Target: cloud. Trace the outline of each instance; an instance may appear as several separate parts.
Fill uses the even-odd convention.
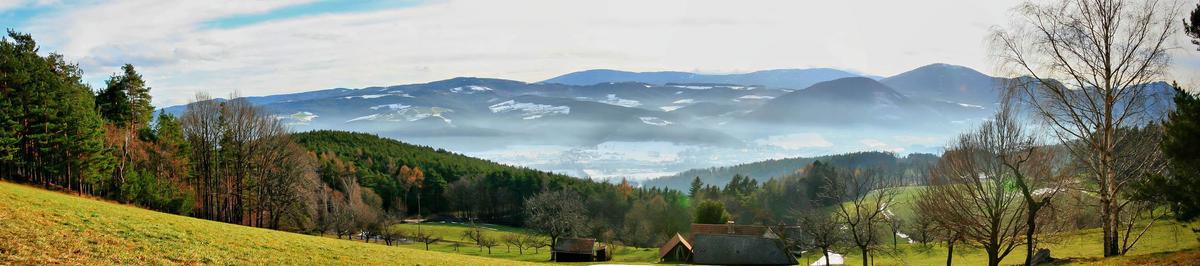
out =
[[[813,133],[796,133],[798,134],[778,135],[769,137],[765,139],[759,139],[754,142],[762,145],[774,146],[788,150],[798,150],[808,148],[827,148],[832,147],[835,145],[821,136],[821,135]]]
[[[61,2],[57,0],[0,0],[0,12],[14,9],[30,7],[41,7],[53,5]]]
[[[875,151],[884,151],[896,153],[903,153],[905,150],[905,148],[892,145],[881,141],[876,139],[863,139],[859,142],[866,150]]]
[[[139,65],[152,87],[156,105],[179,104],[197,90],[219,95],[239,90],[244,95],[260,95],[338,87],[357,87],[424,82],[460,76],[479,76],[538,81],[571,71],[593,68],[612,68],[638,71],[661,70],[693,70],[726,73],[775,68],[832,67],[851,69],[879,75],[890,75],[932,62],[951,62],[986,70],[988,65],[983,40],[987,29],[971,25],[1001,23],[1017,0],[977,2],[949,0],[923,1],[754,1],[748,2],[671,0],[665,1],[457,0],[435,1],[420,5],[358,12],[324,13],[267,20],[233,27],[205,27],[209,22],[238,15],[255,14],[302,4],[308,1],[183,1],[133,0],[82,5],[40,16],[29,22],[32,33],[51,48],[79,62],[95,84],[124,63]]]

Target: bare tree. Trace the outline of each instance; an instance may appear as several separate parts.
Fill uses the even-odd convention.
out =
[[[1050,205],[1055,195],[1064,190],[1066,177],[1055,172],[1055,153],[1052,147],[1044,145],[1036,135],[1028,133],[1026,125],[1022,124],[1016,116],[1010,97],[1006,97],[999,110],[990,121],[986,121],[969,137],[967,142],[960,142],[961,145],[969,145],[971,149],[979,153],[980,160],[988,160],[987,155],[994,156],[995,163],[1001,166],[999,174],[1009,178],[1019,191],[1025,206],[1025,240],[1026,252],[1025,265],[1033,265],[1037,263],[1033,261],[1036,248],[1036,238],[1039,232],[1039,224],[1049,222],[1044,220],[1055,218],[1053,215],[1043,215],[1041,211]]]
[[[496,238],[485,235],[480,235],[480,236],[477,242],[479,246],[484,247],[487,249],[488,254],[491,254],[491,249],[496,246],[499,245],[499,241]]]
[[[577,193],[567,190],[543,192],[527,200],[525,204],[528,218],[526,222],[529,226],[541,232],[550,237],[550,246],[554,246],[560,237],[586,232],[587,220],[581,197]],[[552,252],[551,260],[555,259]]]
[[[408,233],[398,227],[399,223],[393,220],[389,219],[384,224],[383,228],[381,229],[380,236],[385,242],[385,244],[390,246],[394,242],[408,237]]]
[[[826,265],[831,265],[829,257],[830,249],[835,246],[840,245],[844,240],[839,223],[831,217],[831,214],[814,211],[812,212],[803,214],[800,219],[800,224],[802,233],[812,240],[812,246],[820,249],[823,255],[826,259]]]
[[[1022,243],[1021,233],[1025,230],[1025,216],[1024,203],[1020,193],[1007,187],[1014,182],[1013,177],[995,154],[987,151],[981,143],[987,139],[986,135],[971,133],[961,134],[958,140],[947,148],[942,157],[930,172],[930,186],[923,190],[917,203],[921,213],[931,217],[947,230],[960,234],[963,241],[982,247],[988,255],[988,264],[995,266],[1014,249]]]
[[[523,243],[530,248],[534,249],[536,255],[539,252],[540,248],[545,247],[549,245],[549,241],[545,238],[534,234],[527,234],[523,236]]]
[[[1157,144],[1130,137],[1122,129],[1139,126],[1163,115],[1149,112],[1151,93],[1147,84],[1160,78],[1169,65],[1169,40],[1175,32],[1177,7],[1164,1],[1098,0],[1060,0],[1045,4],[1028,3],[1017,9],[1020,15],[1013,27],[995,31],[992,39],[997,56],[1004,67],[1029,78],[1018,78],[1015,87],[1046,123],[1055,129],[1055,136],[1068,148],[1075,159],[1082,161],[1094,188],[1085,188],[1099,196],[1103,232],[1104,256],[1120,255],[1118,228],[1123,207],[1121,192],[1126,186],[1145,175],[1149,154],[1121,153],[1117,147],[1124,145],[1153,147]]]
[[[917,215],[914,215],[910,222],[906,223],[904,226],[909,233],[909,238],[919,245],[920,243],[920,247],[926,251],[930,248],[929,243],[935,241],[936,234],[939,229],[933,219],[928,216],[922,214],[918,211]]]
[[[469,240],[473,243],[480,247],[480,251],[482,252],[483,248],[482,242],[484,237],[482,230],[476,225],[472,224],[472,226],[461,234],[460,240]]]
[[[503,241],[509,249],[508,252],[511,253],[511,247],[515,246],[519,249],[519,254],[523,255],[523,250],[527,247],[528,243],[524,241],[525,239],[524,237],[518,234],[507,234],[502,237]]]
[[[419,242],[424,244],[425,250],[429,250],[431,244],[434,244],[443,240],[443,238],[424,231],[419,231],[413,235],[413,239]],[[455,249],[457,252],[457,245]]]
[[[831,199],[835,202],[845,202],[836,206],[834,215],[840,223],[848,229],[847,239],[861,251],[864,266],[869,265],[869,259],[875,246],[879,245],[879,228],[886,222],[884,213],[889,205],[893,204],[897,193],[890,181],[874,171],[856,169],[852,171],[841,171],[837,174],[826,178],[830,188],[844,188],[825,191],[822,196]]]

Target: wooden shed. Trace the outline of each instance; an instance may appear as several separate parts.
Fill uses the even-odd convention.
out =
[[[693,251],[692,250],[692,245],[680,234],[676,233],[675,235],[660,247],[659,257],[662,262],[686,263],[691,261]]]
[[[589,262],[594,260],[595,248],[595,239],[585,238],[560,238],[551,249],[556,262]]]

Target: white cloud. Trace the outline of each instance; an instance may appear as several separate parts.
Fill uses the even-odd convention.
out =
[[[876,139],[863,139],[859,142],[866,150],[873,151],[884,151],[898,153],[902,153],[906,150],[902,147],[898,147],[881,141]]]
[[[0,11],[5,11],[18,8],[27,7],[38,7],[47,6],[59,3],[61,1],[55,0],[0,0]]]
[[[781,135],[771,136],[767,138],[755,140],[755,143],[762,145],[774,146],[788,150],[796,150],[808,148],[827,148],[835,146],[831,142],[822,137],[821,135],[813,133],[797,133],[795,134]]]
[[[765,1],[669,0],[665,1],[459,0],[436,1],[417,6],[352,13],[318,14],[258,23],[234,28],[207,28],[205,23],[229,16],[261,13],[311,0],[249,1],[184,1],[128,0],[66,7],[30,20],[28,29],[50,51],[57,51],[80,63],[93,82],[102,80],[124,63],[137,64],[152,87],[156,105],[180,104],[198,90],[221,96],[237,90],[248,96],[341,87],[357,87],[425,82],[460,76],[476,76],[538,81],[566,72],[592,68],[613,68],[637,71],[678,70],[727,73],[775,68],[834,67],[887,76],[932,62],[955,63],[990,72],[984,39],[990,26],[1005,23],[1016,0],[994,1]]]

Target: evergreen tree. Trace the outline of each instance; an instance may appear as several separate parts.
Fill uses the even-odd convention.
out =
[[[691,183],[689,191],[689,197],[691,197],[695,198],[698,191],[700,191],[703,187],[703,182],[701,181],[699,176],[696,176],[692,182]]]
[[[1200,4],[1197,4],[1197,8],[1190,12],[1190,17],[1184,19],[1184,27],[1185,33],[1193,39],[1192,43],[1198,46],[1197,50],[1200,51]]]
[[[1179,221],[1193,221],[1200,217],[1200,97],[1182,89],[1175,85],[1175,110],[1169,113],[1168,119],[1163,125],[1165,132],[1160,148],[1169,160],[1169,174],[1155,176],[1135,186],[1137,196],[1143,198],[1164,203],[1170,207]]]
[[[36,43],[31,36],[10,30],[7,37],[0,44],[0,89],[0,157],[0,176],[62,188],[82,190],[85,182],[95,181],[106,175],[107,161],[105,155],[101,153],[103,132],[96,114],[91,90],[81,82],[81,73],[76,65],[68,63],[59,54],[39,55]]]
[[[130,63],[122,67],[122,72],[109,78],[106,82],[106,88],[100,92],[96,99],[96,104],[107,121],[112,125],[111,129],[120,131],[120,141],[110,140],[110,145],[119,145],[112,148],[118,160],[114,174],[116,181],[114,185],[118,187],[123,186],[132,160],[130,156],[132,147],[138,140],[133,137],[144,127],[148,126],[154,108],[151,104],[150,88],[146,86],[141,76]]]

